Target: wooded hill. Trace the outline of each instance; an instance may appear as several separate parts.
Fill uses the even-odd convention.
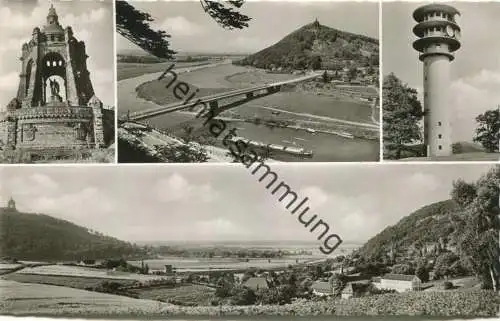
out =
[[[376,39],[339,30],[322,25],[317,20],[313,23],[306,25],[286,36],[277,43],[235,63],[241,65],[249,65],[260,68],[272,69],[273,68],[308,69],[322,69],[337,70],[354,66],[359,67],[378,66],[379,62],[379,41]]]
[[[12,209],[0,208],[0,256],[5,257],[10,257],[20,260],[38,260],[42,261],[57,260],[103,259],[127,256],[137,254],[141,249],[131,244],[86,228],[61,219],[57,219],[47,215],[22,213]]]
[[[374,260],[393,250],[397,252],[411,246],[426,243],[437,243],[444,238],[450,238],[455,229],[452,224],[449,215],[458,209],[458,205],[452,200],[447,200],[428,205],[421,208],[400,220],[397,224],[388,227],[365,243],[362,248],[358,251],[359,255],[368,261]]]

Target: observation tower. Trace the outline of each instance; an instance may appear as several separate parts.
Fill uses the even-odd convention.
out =
[[[452,154],[451,125],[451,117],[453,113],[453,109],[450,103],[450,62],[454,60],[454,52],[460,48],[460,28],[456,22],[456,17],[460,14],[458,10],[451,6],[443,4],[429,4],[417,8],[413,13],[413,18],[417,23],[413,29],[413,33],[419,38],[413,44],[413,48],[419,52],[419,58],[424,64],[424,143],[427,147],[427,156],[447,156]]]

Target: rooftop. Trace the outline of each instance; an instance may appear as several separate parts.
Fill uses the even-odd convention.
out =
[[[318,292],[323,293],[331,293],[332,291],[332,287],[329,282],[321,281],[317,281],[312,284],[312,289]]]
[[[244,286],[246,286],[252,289],[263,288],[267,288],[269,287],[267,281],[264,277],[250,277],[244,284]]]
[[[397,274],[385,274],[381,279],[391,280],[406,281],[411,281],[417,276],[413,275]]]
[[[418,22],[422,21],[425,15],[426,14],[432,12],[443,12],[448,14],[452,16],[459,15],[460,15],[460,12],[455,8],[449,5],[444,4],[432,3],[420,7],[416,9],[413,13],[413,18]]]

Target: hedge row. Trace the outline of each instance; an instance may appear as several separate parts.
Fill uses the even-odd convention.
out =
[[[500,298],[494,291],[455,291],[433,292],[412,292],[397,294],[391,294],[377,295],[368,297],[345,299],[338,301],[336,305],[336,315],[346,316],[387,315],[424,315],[439,316],[462,317],[477,317],[496,316],[499,310]]]

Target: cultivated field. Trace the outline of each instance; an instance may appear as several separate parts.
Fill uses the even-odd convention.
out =
[[[161,269],[166,265],[172,265],[176,268],[178,272],[204,271],[213,270],[228,270],[247,269],[252,267],[265,269],[286,267],[291,264],[297,264],[296,259],[289,258],[281,259],[250,259],[249,262],[237,260],[238,259],[225,259],[219,258],[215,259],[191,258],[170,257],[168,258],[153,260],[144,260],[144,263],[148,265],[151,269]],[[298,263],[305,263],[311,261],[317,261],[318,258],[314,259],[300,259]],[[128,263],[138,266],[142,263],[138,261],[131,261]]]
[[[77,277],[88,278],[126,280],[142,282],[162,278],[158,276],[148,275],[144,275],[132,273],[99,269],[74,266],[56,265],[50,265],[48,266],[42,266],[30,268],[26,268],[15,273],[22,275],[26,274],[31,275],[56,276]]]
[[[2,278],[6,280],[13,281],[22,283],[41,284],[60,286],[63,286],[72,288],[83,289],[94,288],[99,286],[105,281],[111,281],[119,283],[123,285],[131,285],[137,282],[129,279],[115,279],[117,278],[110,279],[90,277],[67,276],[45,275],[30,274],[16,273],[12,273],[7,275]]]
[[[216,298],[214,289],[206,286],[193,284],[194,285],[185,285],[174,287],[154,287],[135,290],[134,292],[138,293],[140,298],[143,299],[158,300],[164,302],[178,303],[184,305],[202,306],[204,305],[209,306]]]
[[[173,64],[175,63],[176,68],[179,68],[191,66],[196,66],[208,64],[211,62],[207,61],[206,62],[180,63],[171,62],[159,63],[131,63],[117,62],[117,77],[118,81],[131,78],[137,77],[146,74],[150,73],[163,72]]]
[[[169,304],[147,300],[136,299],[120,296],[74,289],[66,287],[36,284],[26,284],[10,281],[0,280],[0,314],[27,315],[58,315],[62,316],[67,315],[79,316],[106,315],[133,315],[139,312],[143,315],[147,313],[157,313],[162,309],[169,308]]]

